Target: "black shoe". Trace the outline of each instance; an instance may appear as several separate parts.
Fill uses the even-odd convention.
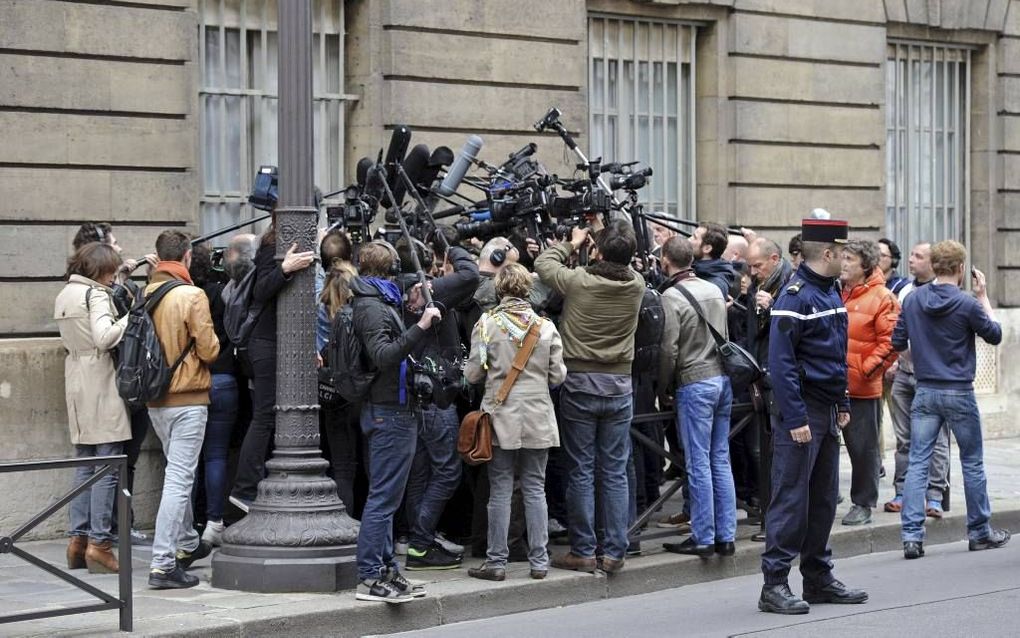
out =
[[[205,541],[200,541],[199,545],[191,552],[186,552],[179,549],[176,555],[177,561],[182,569],[189,569],[193,563],[210,555],[212,549],[212,545]]]
[[[179,565],[175,565],[173,569],[168,571],[157,569],[152,569],[149,574],[148,583],[151,589],[183,589],[193,587],[199,584],[199,578],[185,572],[183,568]]]
[[[453,569],[461,567],[462,557],[451,555],[435,542],[424,550],[413,547],[409,547],[405,563],[406,569],[411,571],[426,570],[440,570]]]
[[[809,613],[810,607],[808,603],[794,595],[787,584],[763,586],[758,605],[759,611],[788,615],[797,615]]]
[[[714,549],[715,553],[724,556],[733,556],[735,553],[735,542],[715,542]]]
[[[691,536],[681,543],[664,543],[663,546],[666,551],[673,553],[688,555],[695,555],[704,558],[712,556],[715,552],[715,545],[698,545]]]
[[[1009,530],[995,530],[993,529],[989,535],[983,539],[969,541],[969,551],[975,551],[1000,548],[1007,544],[1011,537]]]
[[[855,590],[847,588],[844,584],[836,579],[824,586],[818,587],[805,582],[803,598],[808,604],[820,604],[824,603],[837,604],[859,604],[868,601],[868,594],[862,590]]]
[[[908,541],[903,543],[904,559],[916,559],[924,556],[925,554],[922,542]]]

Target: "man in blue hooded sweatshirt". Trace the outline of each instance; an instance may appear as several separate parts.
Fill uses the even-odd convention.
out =
[[[912,428],[909,461],[904,489],[901,519],[905,559],[915,559],[923,556],[925,501],[929,465],[942,423],[948,422],[958,443],[963,472],[970,551],[999,548],[1008,543],[1010,532],[990,527],[990,507],[983,462],[981,422],[973,388],[976,364],[975,334],[991,345],[998,345],[1002,338],[1001,326],[996,320],[987,293],[985,275],[976,269],[972,269],[974,297],[960,290],[966,275],[966,249],[958,241],[941,241],[931,248],[931,264],[936,277],[932,284],[916,289],[905,301],[891,341],[895,349],[901,352],[910,346],[917,385],[911,416]]]
[[[722,257],[728,246],[728,234],[726,228],[719,224],[708,222],[702,222],[695,230],[689,239],[694,248],[695,258],[693,265],[693,269],[697,277],[718,286],[725,301],[739,294],[738,279],[736,271],[731,263]]]

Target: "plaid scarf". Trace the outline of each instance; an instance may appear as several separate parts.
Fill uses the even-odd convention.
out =
[[[529,302],[518,298],[505,298],[498,306],[487,313],[501,330],[508,335],[513,343],[520,348],[532,324],[543,320],[533,310]],[[488,369],[488,347],[491,340],[486,330],[485,322],[481,321],[480,325],[482,341],[480,347],[481,364],[484,369]]]

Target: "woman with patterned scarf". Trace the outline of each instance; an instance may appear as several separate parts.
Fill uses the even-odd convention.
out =
[[[479,567],[468,570],[471,577],[502,582],[509,554],[508,543],[511,497],[516,467],[519,474],[524,501],[529,550],[530,576],[536,579],[544,578],[548,570],[548,517],[544,485],[549,448],[559,445],[557,425],[549,388],[562,382],[566,374],[560,335],[554,325],[536,314],[527,300],[533,284],[532,275],[520,264],[510,264],[496,276],[494,285],[501,304],[482,316],[473,329],[470,359],[466,363],[465,375],[470,383],[486,383],[481,408],[492,416],[493,431],[493,457],[488,466],[490,493],[488,505],[488,541],[487,560]],[[504,402],[498,404],[496,397],[532,325],[537,325],[539,340]]]

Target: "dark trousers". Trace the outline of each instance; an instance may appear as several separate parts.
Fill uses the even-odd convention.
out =
[[[457,451],[459,424],[455,407],[443,409],[428,405],[417,415],[418,423],[417,445],[406,489],[406,500],[411,547],[424,551],[431,545],[435,538],[439,520],[447,503],[456,491],[462,476],[462,463]]]
[[[873,509],[877,505],[881,457],[879,443],[881,416],[881,398],[862,399],[850,398],[851,418],[849,425],[844,428],[842,432],[852,467],[852,473],[850,495],[852,504]]]
[[[328,446],[332,477],[337,487],[338,495],[350,516],[356,517],[355,487],[358,471],[359,452],[362,446],[362,439],[360,423],[361,404],[355,405],[346,404],[337,408],[325,409],[320,411],[323,432]]]
[[[252,339],[248,350],[252,366],[254,388],[252,394],[252,418],[240,450],[237,473],[232,494],[244,500],[252,501],[256,498],[258,484],[264,477],[264,466],[275,428],[276,350],[276,342],[267,340]]]
[[[828,539],[835,516],[839,477],[839,458],[835,406],[807,402],[808,417],[812,435],[811,442],[804,444],[795,443],[787,430],[781,427],[774,432],[771,497],[766,516],[766,549],[762,556],[762,569],[766,586],[787,583],[792,562],[799,554],[801,573],[805,582],[823,587],[833,580],[831,554]]]
[[[222,521],[225,507],[225,497],[228,480],[227,470],[230,440],[237,420],[238,401],[237,378],[231,374],[213,374],[210,401],[202,450],[207,521]]]

